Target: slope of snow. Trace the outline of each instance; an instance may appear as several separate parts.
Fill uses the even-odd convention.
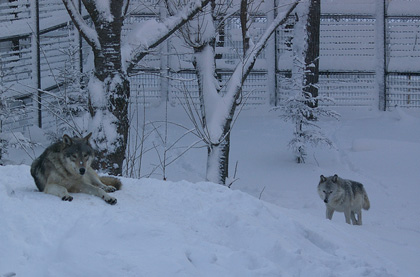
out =
[[[397,110],[393,112],[378,112],[342,111],[342,121],[321,122],[323,129],[336,143],[338,150],[316,149],[305,165],[296,164],[286,146],[292,135],[292,126],[281,121],[275,113],[247,111],[240,116],[232,132],[231,171],[238,160],[237,180],[230,189],[218,185],[199,181],[205,174],[205,149],[191,150],[168,168],[168,180],[123,178],[123,189],[112,194],[119,200],[116,206],[110,206],[97,197],[75,193],[73,202],[64,202],[57,197],[37,192],[27,165],[11,165],[0,167],[0,276],[119,276],[400,276],[420,276],[420,265],[417,260],[420,255],[420,188],[417,183],[420,178],[420,115]],[[371,202],[371,209],[363,212],[363,226],[345,225],[343,213],[335,213],[332,221],[325,220],[325,206],[315,191],[320,174],[331,175],[336,173],[342,177],[357,180],[364,184]],[[8,160],[23,161],[14,149],[9,149]],[[148,117],[158,121],[162,113],[156,112]],[[151,157],[143,162],[152,168],[154,162]],[[173,119],[182,120],[183,116],[174,113]],[[177,131],[171,128],[168,135],[175,136]]]

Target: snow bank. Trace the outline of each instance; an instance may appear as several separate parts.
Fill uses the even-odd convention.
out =
[[[29,167],[25,165],[0,167],[0,276],[65,276],[259,276],[420,276],[420,222],[419,181],[420,147],[420,112],[397,109],[393,112],[337,111],[342,114],[340,121],[319,121],[321,128],[337,145],[338,150],[313,149],[305,164],[296,164],[287,146],[293,131],[293,126],[282,121],[275,112],[243,111],[232,132],[231,167],[238,161],[237,180],[230,189],[215,184],[198,182],[205,178],[206,149],[191,150],[166,169],[166,177],[177,182],[165,182],[152,179],[123,179],[123,190],[113,193],[119,203],[112,207],[99,198],[84,194],[75,194],[72,202],[63,202],[57,197],[38,192],[29,173]],[[336,213],[331,221],[325,219],[325,205],[316,193],[316,187],[321,173],[327,176],[337,173],[341,177],[355,180],[364,183],[371,202],[371,209],[363,212],[363,226],[345,225],[343,213]],[[150,153],[144,161],[143,174],[147,173],[160,161]],[[169,114],[172,120],[188,125],[183,113],[170,107]],[[185,130],[169,127],[168,138],[171,142],[184,134]],[[17,162],[23,161],[23,154],[11,147],[7,159]],[[165,113],[156,109],[148,111],[147,120],[161,120]],[[197,138],[192,137],[184,143],[188,145]],[[45,137],[39,137],[38,143],[45,143]],[[180,181],[186,178],[198,183]],[[41,153],[46,144],[35,152]]]
[[[76,193],[73,202],[65,202],[54,196],[44,194],[37,191],[30,175],[28,165],[0,167],[0,216],[2,223],[0,227],[0,274],[15,273],[19,276],[242,276],[397,276],[404,275],[389,261],[385,261],[371,248],[355,238],[367,231],[363,229],[343,224],[336,224],[264,202],[240,191],[234,191],[212,183],[167,182],[150,179],[123,179],[124,187],[113,195],[118,198],[117,206],[110,206],[97,197]]]

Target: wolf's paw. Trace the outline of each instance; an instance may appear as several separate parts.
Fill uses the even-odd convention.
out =
[[[62,197],[63,202],[64,201],[68,201],[71,202],[73,199],[73,197],[69,195],[66,195]]]
[[[111,205],[115,205],[117,203],[117,199],[112,197],[104,197],[103,200],[104,198],[105,202]]]
[[[115,187],[111,186],[105,186],[104,190],[107,192],[111,193],[116,191],[117,189]]]

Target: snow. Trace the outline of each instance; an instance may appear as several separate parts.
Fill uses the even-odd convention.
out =
[[[165,24],[158,22],[154,19],[151,19],[141,23],[133,24],[133,29],[132,33],[128,36],[124,45],[125,51],[131,51],[130,53],[124,55],[128,57],[124,59],[128,61],[130,56],[131,52],[136,50],[138,46],[144,48],[144,50],[148,48],[150,43],[154,43],[157,39],[157,36],[163,33],[168,31]]]
[[[75,193],[73,202],[64,202],[57,197],[38,192],[30,175],[28,164],[0,166],[0,276],[111,276],[395,276],[420,276],[420,232],[419,172],[420,156],[420,111],[397,110],[390,112],[340,109],[341,121],[328,120],[318,123],[337,146],[338,150],[312,149],[305,164],[296,164],[287,144],[292,136],[293,126],[282,121],[276,113],[263,110],[244,110],[235,125],[231,135],[231,172],[238,160],[237,180],[230,189],[220,185],[204,182],[206,157],[206,149],[191,150],[166,169],[169,182],[151,178],[135,179],[123,178],[123,189],[112,194],[119,200],[116,206],[110,206],[97,197]],[[317,194],[316,187],[321,174],[328,176],[336,173],[341,177],[359,181],[364,184],[371,202],[371,209],[363,212],[363,226],[345,225],[343,213],[336,213],[331,221],[325,219],[325,206]],[[189,125],[180,107],[169,109],[168,114],[173,121]],[[9,149],[8,160],[29,164],[31,160],[16,149]],[[147,110],[147,120],[161,120],[164,114],[160,109]],[[169,124],[168,139],[175,141],[180,131]],[[153,166],[155,160],[151,156],[143,162],[146,171]],[[38,155],[46,145],[44,137],[33,137],[45,145],[35,150]]]
[[[391,1],[387,1],[387,14],[391,16],[395,16],[394,15],[398,16],[402,15],[409,16],[416,16],[419,14],[420,10],[420,1],[418,0],[395,0]]]
[[[110,1],[111,0],[96,0],[95,3],[95,5],[99,13],[103,19],[109,22],[111,22],[115,19],[114,18],[111,12]]]
[[[330,14],[338,13],[339,14],[375,14],[375,0],[354,0],[350,1],[346,0],[326,0],[321,2],[321,9],[323,13]],[[393,1],[388,1],[391,2]]]
[[[89,80],[88,87],[89,92],[91,101],[93,106],[97,108],[101,108],[106,106],[107,104],[107,99],[105,90],[104,86],[104,82],[103,82],[98,79],[93,75],[91,75]]]
[[[125,40],[122,43],[121,51],[122,55],[123,67],[127,69],[131,62],[135,61],[140,54],[150,51],[156,46],[155,44],[170,33],[180,24],[186,20],[190,15],[195,13],[195,11],[202,9],[203,5],[208,3],[208,0],[196,0],[190,2],[177,12],[174,16],[167,17],[161,22],[159,22],[154,19],[148,20],[138,24],[133,24],[132,30]]]
[[[229,106],[222,95],[218,93],[218,89],[220,89],[220,85],[214,76],[215,69],[214,58],[214,49],[207,44],[201,52],[195,53],[195,60],[197,64],[196,66],[200,74],[202,90],[204,91],[203,95],[205,106],[204,113],[206,120],[206,127],[208,130],[208,134],[210,142],[217,143],[222,139],[224,123],[229,111]]]

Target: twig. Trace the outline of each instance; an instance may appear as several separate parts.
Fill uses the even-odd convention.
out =
[[[259,195],[259,199],[261,199],[263,193],[266,187],[264,185],[264,188],[262,190]]]

